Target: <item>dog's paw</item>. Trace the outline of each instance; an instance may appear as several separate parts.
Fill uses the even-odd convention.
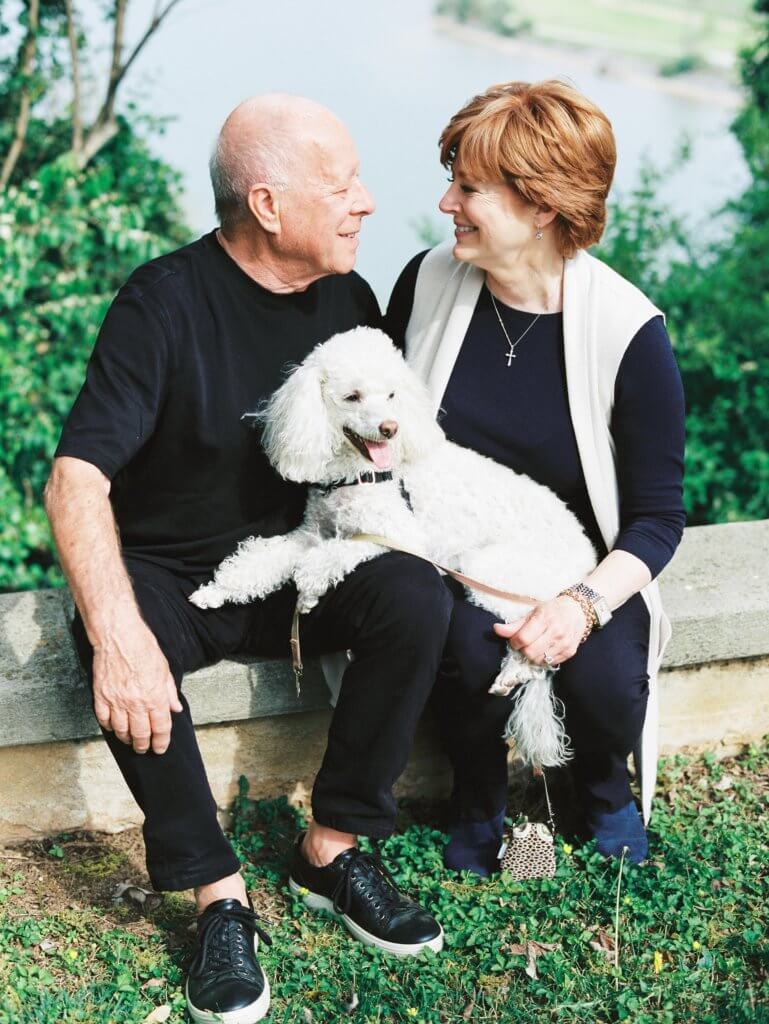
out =
[[[200,609],[205,609],[218,608],[224,605],[229,595],[213,581],[204,585],[199,588],[189,596],[189,601]]]
[[[489,690],[489,694],[505,696],[509,695],[514,688],[529,681],[535,674],[534,667],[528,661],[517,656],[508,655],[503,661],[500,671]]]

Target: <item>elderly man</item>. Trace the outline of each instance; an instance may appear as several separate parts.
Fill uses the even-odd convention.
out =
[[[270,95],[247,100],[228,116],[210,165],[220,229],[135,271],[116,297],[102,326],[82,389],[64,428],[46,493],[47,509],[78,612],[73,628],[83,661],[91,671],[95,714],[116,761],[145,816],[143,829],[150,879],[160,891],[194,888],[199,912],[198,946],[186,987],[192,1018],[207,1021],[222,1013],[241,1024],[262,1019],[269,1007],[269,986],[255,955],[257,925],[234,852],[221,831],[181,682],[184,673],[233,653],[286,654],[294,596],[288,589],[258,603],[201,612],[186,599],[243,537],[288,532],[300,520],[305,490],[276,477],[243,416],[278,387],[287,364],[301,360],[314,345],[339,331],[379,321],[374,293],[353,271],[362,219],[375,209],[359,177],[357,152],[347,130],[328,110],[298,96]],[[405,555],[389,554],[363,565],[307,615],[302,640],[307,651],[352,649],[355,656],[345,675],[313,793],[313,823],[296,845],[290,876],[310,907],[333,907],[356,939],[404,955],[442,946],[442,930],[433,917],[397,891],[378,857],[358,850],[356,836],[389,836],[396,811],[391,788],[404,767],[420,712],[432,687],[450,618],[451,597],[432,568]]]

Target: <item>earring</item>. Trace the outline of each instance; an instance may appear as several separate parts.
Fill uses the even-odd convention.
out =
[[[543,237],[543,232],[541,228],[536,231],[535,238],[540,241]]]

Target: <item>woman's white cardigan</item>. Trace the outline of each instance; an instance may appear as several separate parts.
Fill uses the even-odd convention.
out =
[[[616,376],[623,356],[632,338],[645,323],[661,313],[639,290],[599,260],[580,250],[574,258],[565,261],[563,296],[563,334],[569,408],[588,494],[607,550],[611,551],[619,531],[619,498],[615,448],[610,428]],[[485,273],[471,265],[454,260],[452,241],[430,250],[419,268],[412,311],[406,333],[406,359],[427,385],[437,413],[484,282]],[[650,637],[648,663],[649,696],[643,734],[633,757],[640,775],[644,820],[648,822],[656,780],[658,744],[658,671],[671,628],[662,608],[657,581],[652,581],[641,593],[650,613]]]

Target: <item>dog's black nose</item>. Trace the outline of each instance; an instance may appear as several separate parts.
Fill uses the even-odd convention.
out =
[[[393,420],[384,420],[379,426],[379,431],[382,436],[388,439],[394,438],[398,431],[398,423]]]

